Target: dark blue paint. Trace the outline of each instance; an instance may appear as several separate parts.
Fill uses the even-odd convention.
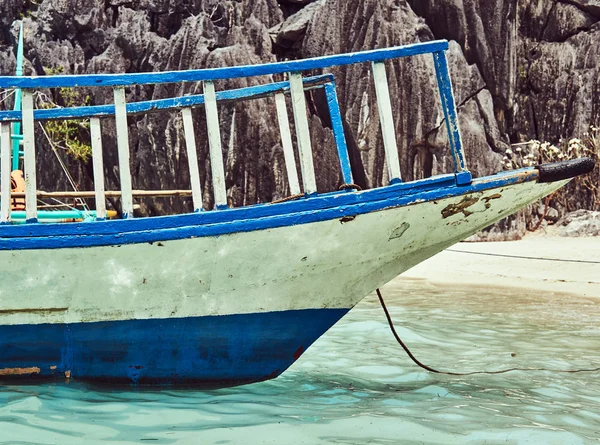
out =
[[[335,83],[331,82],[325,84],[325,92],[329,110],[332,129],[336,143],[342,176],[344,184],[352,184],[353,181],[350,162],[344,132],[341,114],[338,101]]]
[[[464,171],[456,173],[456,184],[459,186],[472,184],[471,183],[473,179],[470,171]]]
[[[347,313],[348,309],[308,309],[290,311],[182,318],[133,320],[85,323],[0,326],[0,368],[41,368],[38,377],[53,377],[64,378],[65,371],[70,371],[72,377],[78,380],[137,383],[157,383],[164,384],[193,383],[222,386],[263,380],[275,377],[286,369],[318,338]]]
[[[209,68],[197,70],[145,73],[69,75],[30,77],[0,76],[0,88],[21,88],[26,89],[64,87],[85,87],[118,86],[181,82],[192,82],[233,78],[258,76],[321,69],[333,66],[347,65],[357,63],[383,61],[388,59],[412,56],[446,50],[449,44],[445,39],[402,46],[345,54],[324,56],[308,59],[232,67]]]
[[[528,168],[509,175],[497,175],[474,181],[471,185],[456,187],[454,174],[421,182],[418,188],[411,182],[358,192],[333,194],[272,205],[261,205],[220,211],[114,221],[61,224],[30,224],[0,227],[0,250],[71,248],[146,243],[254,231],[334,219],[344,216],[353,216],[403,206],[484,191],[529,180],[535,180],[537,172],[534,168]]]
[[[456,107],[452,90],[452,86],[449,73],[445,51],[438,51],[433,54],[435,68],[439,91],[447,129],[450,147],[456,173],[464,172],[466,169],[460,133],[458,129],[458,120],[456,112]],[[465,181],[466,176],[461,177],[457,176],[457,180]]]
[[[114,116],[115,112],[114,104],[105,105],[85,106],[78,107],[45,109],[34,110],[34,119],[40,120],[61,119],[67,119]],[[172,98],[126,103],[126,110],[127,114],[135,114],[163,110],[196,106],[204,104],[204,94]],[[216,92],[217,101],[223,102],[234,101],[242,99],[253,99],[270,96],[279,91],[289,91],[289,81],[274,83],[221,91]],[[328,74],[303,78],[304,88],[322,87],[325,83],[334,81],[333,75]],[[22,117],[22,111],[0,111],[0,122],[7,121],[20,121]]]

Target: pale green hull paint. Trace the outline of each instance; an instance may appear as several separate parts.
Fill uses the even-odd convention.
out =
[[[104,247],[8,251],[0,251],[0,325],[82,322],[236,314],[315,308],[350,308],[376,288],[413,266],[486,226],[564,185],[563,181],[544,184],[528,182],[466,195],[479,199],[465,210],[444,218],[441,211],[464,200],[463,196],[421,203],[360,215],[350,221],[333,220],[244,233],[163,242]]]

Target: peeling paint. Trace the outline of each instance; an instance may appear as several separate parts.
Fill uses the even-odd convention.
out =
[[[393,230],[391,234],[387,240],[391,240],[399,238],[407,231],[410,226],[411,225],[407,222],[403,222],[400,226]]]
[[[7,376],[22,375],[39,374],[40,372],[40,368],[38,367],[30,367],[26,368],[6,368],[0,369],[0,376]]]
[[[484,203],[488,204],[490,200],[499,199],[503,196],[499,193],[496,193],[486,197],[481,198],[486,202]]]
[[[462,213],[466,217],[472,214],[473,212],[466,210],[468,208],[479,202],[479,198],[470,195],[466,195],[460,202],[456,204],[450,204],[440,211],[444,219],[459,213]]]

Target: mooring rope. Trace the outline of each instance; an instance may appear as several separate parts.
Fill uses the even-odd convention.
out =
[[[537,260],[559,262],[577,263],[594,264],[600,264],[600,261],[586,260],[566,259],[554,258],[536,257],[515,255],[490,253],[469,251],[465,250],[453,249],[450,248],[445,251],[460,253],[488,256],[509,258],[520,259]]]
[[[544,368],[520,368],[516,367],[495,371],[483,371],[459,372],[441,371],[424,364],[417,359],[402,340],[397,333],[390,315],[379,288],[376,291],[376,292],[388,322],[388,324],[396,340],[415,364],[428,371],[433,373],[457,376],[465,376],[479,374],[501,374],[516,371],[547,371],[559,373],[568,373],[591,372],[600,371],[600,367],[589,369],[560,370]]]

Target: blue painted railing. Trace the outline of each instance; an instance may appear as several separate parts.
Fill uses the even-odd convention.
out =
[[[326,96],[344,184],[353,182],[336,90],[332,75],[326,74],[302,79],[299,75],[302,71],[325,69],[330,67],[368,62],[373,64],[382,130],[385,142],[389,176],[392,183],[400,181],[397,153],[384,61],[422,54],[432,54],[455,170],[456,185],[463,185],[471,182],[471,174],[466,168],[445,52],[448,48],[448,41],[435,41],[362,52],[256,65],[170,72],[113,74],[67,75],[32,77],[0,76],[0,88],[15,88],[24,90],[31,105],[31,94],[35,89],[59,87],[65,88],[86,87],[113,87],[115,91],[115,104],[78,107],[33,110],[32,105],[22,111],[0,111],[0,126],[20,122],[24,123],[24,147],[29,147],[29,152],[34,154],[33,120],[71,119],[96,119],[96,128],[100,131],[98,118],[115,116],[117,120],[117,131],[122,137],[127,130],[123,116],[127,114],[146,113],[162,110],[185,109],[203,105],[208,109],[216,103],[269,96],[288,91],[292,94],[305,195],[316,193],[308,127],[302,115],[306,113],[303,97],[297,89],[323,88]],[[128,85],[192,82],[205,82],[205,94],[130,103],[125,104],[122,89]],[[291,80],[264,85],[214,92],[213,80],[281,74],[286,72]],[[30,202],[35,196],[35,167],[25,161],[25,175],[34,178],[26,193]],[[123,187],[123,198],[128,198],[129,211],[124,211],[124,217],[132,217],[130,177],[128,172],[121,182],[129,183],[129,188]],[[217,133],[217,137],[212,136],[212,144],[220,140],[217,117],[208,123],[210,136],[212,131]],[[119,146],[119,156],[128,159],[127,138],[119,137],[126,147]],[[28,222],[36,220],[36,210],[28,208]],[[218,202],[215,190],[216,208],[226,207],[222,200]],[[211,148],[211,154],[220,152],[220,147]],[[293,85],[294,79],[301,79],[302,84]],[[215,183],[214,188],[225,186]],[[200,185],[198,181],[197,186],[198,195]],[[213,182],[216,174],[213,170]]]
[[[297,72],[368,62],[379,62],[392,59],[431,53],[442,53],[448,49],[448,42],[443,40],[408,45],[346,54],[323,56],[315,58],[245,66],[210,68],[195,70],[144,73],[110,74],[66,75],[31,77],[0,76],[0,88],[15,88],[30,89],[64,87],[94,87],[109,86],[113,87],[146,84],[210,81],[233,78],[250,77]]]
[[[83,106],[64,108],[38,109],[34,111],[34,119],[41,120],[82,119],[93,117],[109,117],[115,115],[115,104]],[[203,93],[196,95],[190,95],[173,98],[126,103],[126,110],[128,114],[137,114],[203,105],[205,102]],[[278,92],[289,92],[289,81],[282,81],[269,84],[221,91],[216,91],[216,99],[221,103],[249,99],[256,99],[266,97]],[[322,86],[327,83],[331,83],[335,80],[331,74],[326,74],[304,78],[303,82],[306,90]],[[0,111],[0,122],[15,122],[22,120],[22,111]]]

